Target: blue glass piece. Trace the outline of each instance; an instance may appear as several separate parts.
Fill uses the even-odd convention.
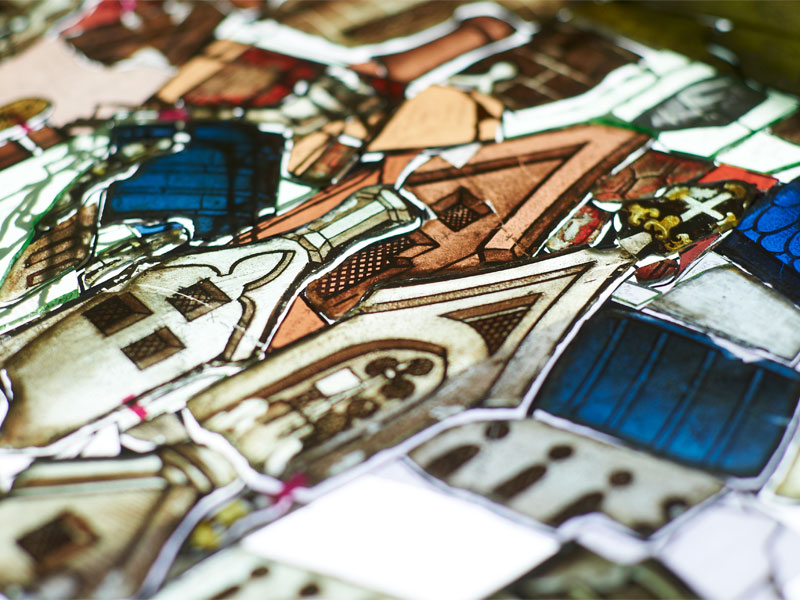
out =
[[[175,124],[165,123],[154,123],[143,125],[125,125],[117,126],[112,132],[112,145],[117,148],[130,143],[139,142],[150,142],[165,138],[172,137],[176,132]]]
[[[184,129],[192,138],[180,152],[153,158],[144,163],[132,178],[116,182],[110,186],[103,216],[104,223],[134,218],[166,221],[175,217],[189,218],[194,222],[196,239],[208,239],[235,233],[248,226],[254,225],[261,210],[275,206],[284,139],[281,135],[262,132],[256,127],[245,123],[225,122],[221,123],[188,123]],[[121,125],[113,131],[113,144],[117,147],[134,142],[150,141],[175,135],[176,129],[172,124]]]
[[[720,245],[719,250],[746,267],[758,277],[771,283],[796,303],[800,303],[800,178],[788,184],[774,187],[742,220],[738,227]]]
[[[148,224],[136,223],[131,226],[138,231],[142,235],[148,235],[173,229],[177,229],[181,227],[178,223],[161,222],[161,223]]]
[[[780,444],[800,396],[800,374],[771,362],[745,363],[715,345],[705,336],[628,310],[609,308],[600,312],[587,323],[559,360],[539,393],[534,407],[619,438],[650,452],[692,466],[733,476],[750,477],[758,475]]]

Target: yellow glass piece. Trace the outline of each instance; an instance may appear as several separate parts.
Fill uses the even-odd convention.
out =
[[[25,98],[10,103],[0,107],[0,130],[2,130],[25,123],[34,117],[41,114],[50,107],[50,103],[44,99],[36,98]]]
[[[207,521],[203,521],[194,529],[189,539],[190,544],[196,548],[208,550],[214,550],[218,548],[221,542],[219,535],[214,530],[211,524]]]
[[[251,512],[246,504],[246,503],[241,500],[235,500],[224,507],[215,515],[214,520],[227,527],[231,525]]]
[[[658,218],[660,215],[660,211],[656,208],[650,208],[644,207],[637,203],[633,203],[628,207],[630,214],[628,218],[629,225],[640,226],[647,220],[650,218]]]

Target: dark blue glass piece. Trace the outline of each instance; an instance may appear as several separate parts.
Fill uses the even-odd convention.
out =
[[[175,217],[190,218],[194,223],[196,239],[209,239],[238,232],[245,227],[255,225],[259,211],[275,205],[284,140],[281,135],[262,132],[257,127],[243,123],[188,123],[184,129],[192,138],[181,151],[147,160],[132,178],[116,182],[110,186],[103,216],[103,223],[135,218],[167,221]],[[175,135],[175,126],[168,124],[118,126],[114,131],[113,143],[117,147],[137,141],[149,141]]]
[[[796,180],[788,184],[774,187],[742,220],[738,227],[728,236],[720,246],[720,251],[746,267],[755,275],[771,283],[796,303],[800,303],[800,180]]]
[[[703,335],[626,310],[606,308],[589,321],[559,360],[539,393],[534,407],[614,436],[650,452],[692,466],[730,475],[748,477],[757,476],[778,447],[795,410],[800,392],[800,376],[791,370],[769,362],[745,363],[715,345]]]
[[[176,223],[163,222],[159,223],[148,224],[140,223],[136,223],[131,226],[138,231],[142,235],[148,235],[156,233],[160,233],[169,230],[180,228],[180,224]]]

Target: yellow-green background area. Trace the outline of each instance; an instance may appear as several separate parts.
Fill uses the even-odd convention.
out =
[[[685,1],[663,0],[618,1],[606,2],[573,1],[566,4],[579,22],[584,20],[610,33],[617,33],[656,48],[672,49],[695,59],[707,62],[725,72],[732,72],[784,91],[800,95],[800,0],[689,0]],[[736,57],[731,63],[720,58],[731,54]],[[731,22],[717,26],[718,19],[726,19]]]

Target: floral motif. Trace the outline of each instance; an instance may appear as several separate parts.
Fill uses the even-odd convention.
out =
[[[403,363],[398,362],[395,358],[383,357],[370,362],[366,367],[366,373],[371,376],[383,376],[389,381],[380,388],[381,393],[388,398],[395,399],[405,399],[413,394],[415,387],[414,383],[405,376],[420,376],[428,373],[433,369],[433,364],[429,359],[419,358]]]

